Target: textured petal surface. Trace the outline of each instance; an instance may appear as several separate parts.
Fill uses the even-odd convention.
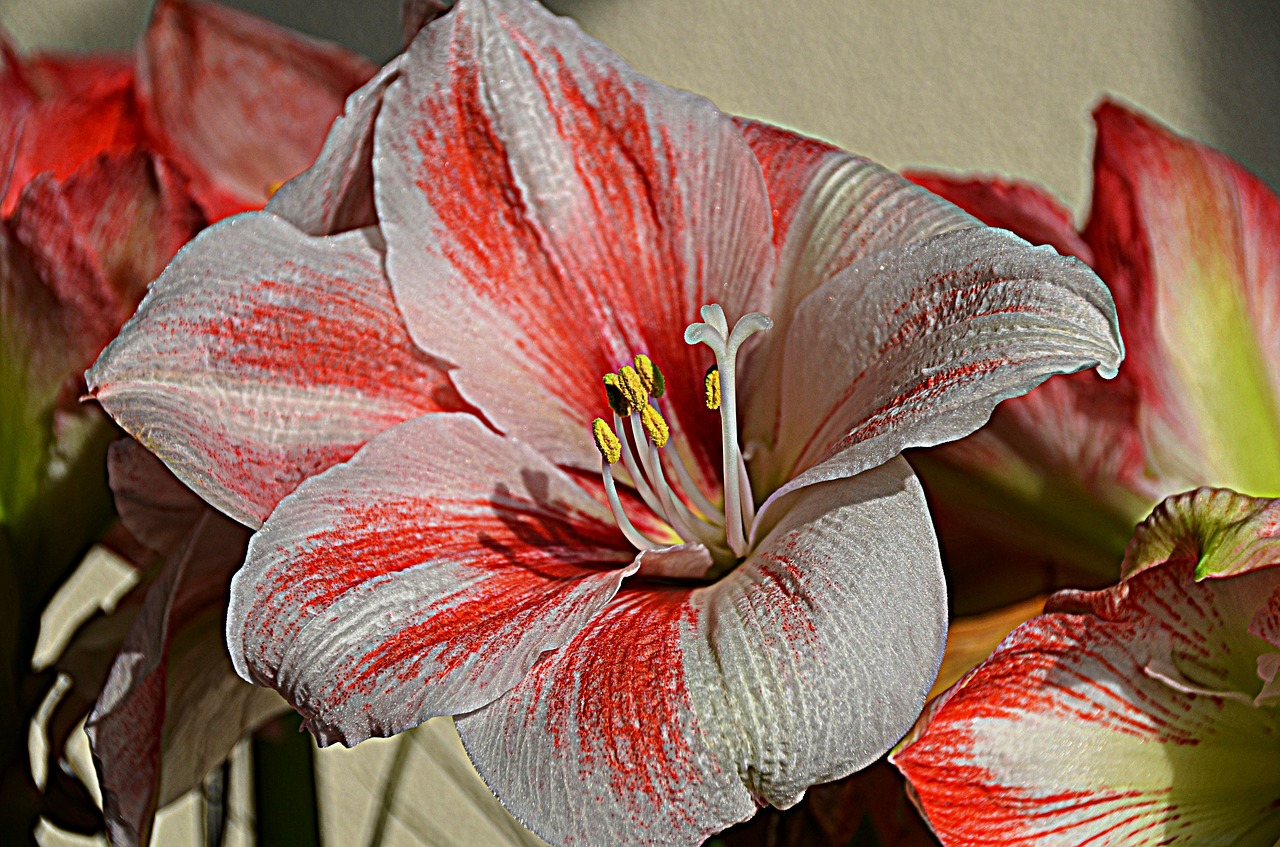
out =
[[[311,479],[283,501],[254,540],[245,566],[236,577],[228,619],[228,644],[240,674],[279,689],[303,715],[321,743],[356,742],[405,730],[435,715],[462,713],[484,705],[516,684],[543,652],[562,646],[614,595],[623,577],[635,571],[633,556],[604,506],[530,448],[492,433],[472,416],[440,414],[416,418],[373,439],[352,461]]]
[[[273,189],[313,163],[334,117],[340,113],[345,97],[371,77],[376,69],[369,61],[338,46],[309,39],[251,15],[217,4],[162,0],[156,6],[138,51],[138,85],[148,131],[157,149],[183,163],[192,176],[194,194],[211,220],[264,205]]]
[[[626,586],[610,606],[566,647],[545,657],[511,693],[458,722],[459,731],[482,775],[517,818],[554,843],[614,843],[693,844],[753,812],[756,801],[790,806],[812,783],[837,778],[874,760],[904,733],[918,714],[938,666],[945,637],[945,595],[938,555],[921,492],[905,462],[899,459],[855,479],[814,486],[797,495],[779,524],[744,564],[717,584],[694,589],[639,584]],[[549,796],[547,785],[568,787]]]
[[[1280,384],[1280,198],[1262,182],[1223,154],[1177,136],[1145,117],[1108,102],[1096,111],[1097,134],[1093,213],[1084,235],[1095,251],[1095,266],[1114,291],[1124,333],[1134,351],[1127,369],[1142,398],[1141,431],[1148,450],[1148,466],[1169,493],[1197,485],[1223,486],[1257,496],[1280,494],[1280,401],[1276,389]]]
[[[1114,588],[1094,593],[1064,592],[1051,599],[1044,615],[1017,629],[986,662],[953,688],[894,761],[910,780],[933,827],[947,845],[1012,844],[1273,844],[1280,834],[1276,783],[1258,775],[1272,772],[1280,746],[1280,711],[1253,705],[1262,684],[1255,667],[1258,657],[1274,647],[1246,631],[1251,620],[1278,597],[1280,568],[1266,567],[1228,578],[1194,582],[1195,558],[1176,557],[1149,567]]]
[[[890,249],[899,248],[944,232],[979,226],[975,218],[881,166],[820,141],[769,125],[737,117],[745,138],[761,164],[773,213],[774,248],[778,258],[773,295],[767,311],[774,321],[774,329],[753,341],[752,363],[744,368],[743,405],[752,410],[745,420],[744,441],[768,444],[777,422],[781,391],[783,352],[793,314],[801,302],[816,288],[860,259]]]
[[[1006,231],[978,228],[949,233],[860,261],[810,294],[795,314],[786,342],[781,413],[772,451],[754,469],[770,488],[789,479],[774,498],[805,484],[853,474],[884,461],[907,447],[936,444],[965,435],[985,423],[997,402],[1026,392],[1052,374],[1094,367],[1112,376],[1123,354],[1109,292],[1080,261],[1060,257],[1048,247],[1032,248]]]
[[[411,331],[423,348],[460,366],[451,373],[461,392],[496,425],[559,461],[594,468],[599,462],[586,425],[607,409],[599,378],[643,351],[667,374],[668,395],[663,408],[678,448],[704,469],[718,465],[717,421],[699,402],[709,352],[684,344],[683,331],[705,303],[720,302],[732,318],[763,305],[772,269],[770,215],[759,166],[733,123],[706,101],[636,75],[613,52],[531,3],[464,2],[420,34],[404,57],[401,77],[390,88],[376,129],[376,189],[380,223],[388,242],[387,269]]]
[[[411,343],[381,270],[381,257],[364,231],[325,238],[308,237],[273,215],[262,213],[225,222],[202,233],[175,260],[153,287],[141,308],[88,374],[92,393],[126,430],[163,458],[175,473],[213,505],[246,524],[257,525],[300,480],[350,456],[370,436],[411,417],[458,405],[437,364]]]

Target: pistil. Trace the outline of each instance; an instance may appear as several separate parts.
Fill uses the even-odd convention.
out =
[[[737,436],[736,405],[736,356],[743,342],[755,332],[772,328],[772,319],[761,313],[750,313],[742,317],[730,331],[722,308],[717,303],[702,307],[700,312],[703,322],[690,324],[684,335],[687,344],[703,343],[711,348],[716,360],[722,435],[723,476],[725,492],[726,541],[735,555],[742,556],[747,552],[746,534],[750,527],[744,527],[745,499],[752,500],[752,515],[754,506]]]

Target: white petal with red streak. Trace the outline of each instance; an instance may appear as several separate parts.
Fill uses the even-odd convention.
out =
[[[1252,610],[1265,600],[1280,579],[1277,569],[1194,583],[1192,562],[1178,561],[1153,567],[1102,593],[1064,592],[1051,600],[1044,615],[1014,631],[986,663],[950,691],[925,728],[893,759],[912,783],[933,826],[947,844],[1141,845],[1146,844],[1273,844],[1280,834],[1276,784],[1258,776],[1272,771],[1280,749],[1280,714],[1234,694],[1256,692],[1261,684],[1250,666],[1264,645],[1244,632]],[[1180,678],[1173,686],[1152,668],[1173,668]],[[1190,693],[1191,689],[1221,691],[1218,695]]]
[[[456,723],[479,771],[516,817],[556,844],[616,843],[693,844],[754,812],[757,800],[784,806],[796,803],[809,785],[842,776],[876,759],[912,725],[936,673],[945,641],[946,603],[939,556],[921,490],[903,459],[898,459],[860,477],[813,487],[799,494],[759,550],[721,582],[701,588],[631,584],[568,645],[545,658],[510,694]],[[547,785],[568,787],[566,791],[544,792]]]
[[[246,524],[257,525],[300,480],[350,456],[368,437],[406,419],[440,409],[448,394],[440,367],[410,341],[366,231],[325,238],[307,237],[279,218],[263,213],[237,217],[207,230],[182,251],[151,289],[139,310],[86,376],[92,393],[126,430],[164,459],[177,476],[213,505]]]
[[[484,705],[516,684],[541,655],[564,644],[614,595],[622,579],[638,567],[606,508],[529,447],[494,434],[471,416],[438,414],[417,418],[376,437],[350,461],[308,481],[282,502],[252,542],[246,565],[234,579],[227,638],[235,665],[243,676],[277,688],[302,713],[322,744],[356,742],[405,730],[435,715],[461,713]]]
[[[743,406],[753,408],[743,440],[748,443],[767,439],[776,421],[781,389],[782,353],[794,311],[813,290],[860,259],[887,249],[899,248],[943,232],[979,226],[979,222],[956,207],[874,162],[777,127],[738,117],[743,134],[761,164],[774,214],[774,242],[778,260],[775,288],[768,312],[774,320],[774,330],[759,337],[751,354],[753,367],[743,368]]]
[[[585,423],[605,409],[599,377],[645,352],[669,375],[664,411],[676,442],[716,445],[716,420],[701,407],[701,378],[712,357],[683,343],[683,331],[705,303],[721,302],[731,318],[764,306],[773,266],[770,213],[759,166],[735,125],[706,101],[637,75],[613,52],[531,2],[494,3],[463,0],[446,17],[422,31],[403,58],[402,75],[389,89],[376,128],[375,186],[380,222],[388,242],[387,270],[413,336],[427,350],[460,365],[452,372],[461,392],[499,426],[561,462],[594,468],[598,460]],[[696,456],[702,470],[719,466],[718,454]]]
[[[985,422],[998,402],[1030,390],[1051,375],[1095,366],[1104,374],[1114,374],[1123,354],[1110,295],[1094,274],[1078,260],[1061,257],[1049,247],[1034,248],[1006,231],[978,228],[945,234],[862,260],[809,294],[796,312],[786,341],[781,410],[772,453],[758,458],[759,473],[779,487],[772,500],[806,484],[856,474],[912,446],[929,446],[964,436]]]

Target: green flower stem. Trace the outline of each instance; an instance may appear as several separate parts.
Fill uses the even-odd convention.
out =
[[[318,847],[320,842],[314,768],[314,743],[309,735],[301,730],[301,718],[294,712],[275,720],[254,733],[252,739],[252,756],[255,808],[255,832],[257,844],[275,847]]]

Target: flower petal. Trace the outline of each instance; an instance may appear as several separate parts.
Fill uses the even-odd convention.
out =
[[[661,585],[628,586],[567,645],[545,656],[511,692],[480,710],[455,718],[457,729],[476,769],[511,813],[536,834],[556,845],[614,844],[693,845],[754,813],[757,806],[731,762],[720,758],[696,705],[699,694],[687,668],[691,652],[708,653],[707,645],[699,644],[706,614],[705,592]]]
[[[11,215],[25,186],[39,173],[50,172],[53,179],[64,180],[88,161],[103,153],[119,154],[137,149],[144,140],[142,121],[135,102],[133,70],[113,64],[82,68],[81,81],[73,90],[55,86],[43,93],[35,88],[41,76],[38,68],[26,66],[14,51],[0,48],[0,102],[8,111],[5,131],[0,131],[0,172],[5,176],[0,182],[0,215]]]
[[[1221,153],[1179,137],[1145,117],[1111,102],[1096,110],[1097,135],[1093,213],[1084,235],[1095,251],[1097,270],[1112,288],[1133,355],[1127,368],[1143,399],[1141,426],[1152,475],[1165,481],[1165,493],[1202,484],[1227,487],[1255,495],[1279,495],[1280,378],[1280,198],[1261,181]]]
[[[336,45],[310,39],[243,12],[214,4],[159,0],[138,51],[138,87],[149,132],[158,150],[182,162],[192,177],[195,196],[211,220],[264,205],[274,187],[299,173],[314,161],[331,122],[340,111],[345,97],[371,77],[376,69],[368,60]]]
[[[798,308],[786,342],[781,415],[772,453],[761,458],[759,472],[777,499],[803,485],[856,473],[880,463],[908,447],[934,444],[966,435],[985,422],[999,401],[1028,391],[1051,375],[1095,366],[1105,375],[1113,375],[1123,353],[1107,288],[1080,262],[1058,256],[1049,247],[1033,248],[1006,231],[978,228],[948,233],[860,261],[813,292]]]
[[[120,519],[130,533],[152,551],[166,556],[176,552],[209,508],[207,504],[169,472],[160,459],[132,439],[122,438],[111,445],[108,454],[108,473],[112,492]]]
[[[387,270],[413,336],[423,348],[460,366],[451,373],[461,392],[504,432],[515,435],[559,462],[595,469],[599,461],[587,430],[589,420],[607,409],[599,378],[641,352],[649,354],[669,378],[663,410],[682,456],[697,444],[694,459],[703,472],[719,465],[717,420],[703,409],[701,381],[711,356],[683,342],[683,331],[705,303],[720,302],[732,318],[764,305],[772,268],[769,210],[758,164],[733,123],[705,100],[641,77],[567,20],[554,18],[532,2],[463,1],[414,40],[377,122],[375,187],[381,224],[388,243]]]
[[[1137,530],[1125,553],[1123,573],[1128,576],[1160,562],[1177,559],[1196,563],[1195,578],[1218,577],[1244,573],[1280,562],[1280,501],[1253,498],[1225,489],[1202,488],[1164,500]]]
[[[905,171],[903,176],[967,211],[989,226],[1010,230],[1033,245],[1050,244],[1062,255],[1076,257],[1090,265],[1094,264],[1092,250],[1076,231],[1070,211],[1056,198],[1034,183],[997,177],[963,177],[924,171]]]
[[[784,129],[743,118],[735,119],[762,168],[773,212],[774,246],[778,259],[774,293],[768,311],[775,323],[772,331],[754,340],[750,366],[743,367],[743,407],[752,411],[744,417],[744,442],[770,444],[780,405],[783,353],[792,317],[801,302],[820,285],[859,260],[887,249],[899,248],[944,232],[979,226],[978,222],[955,206],[923,190],[901,176],[866,159]]]
[[[1194,582],[1192,561],[1171,561],[1150,567],[1111,589],[1094,593],[1064,592],[1052,598],[1044,615],[1017,629],[984,664],[955,686],[893,761],[910,780],[935,831],[948,844],[1138,844],[1273,843],[1280,833],[1274,782],[1257,777],[1270,772],[1280,748],[1280,723],[1274,710],[1256,708],[1249,698],[1261,686],[1250,665],[1265,644],[1244,632],[1252,613],[1280,583],[1280,569],[1268,568],[1235,577]]]
[[[225,222],[205,231],[182,252],[157,281],[137,313],[88,374],[91,392],[123,427],[161,457],[180,478],[213,505],[246,524],[257,525],[300,480],[350,456],[370,436],[413,416],[459,405],[438,364],[415,347],[409,339],[381,269],[381,257],[364,230],[327,238],[309,238],[272,215],[261,213]]]
[[[757,802],[793,805],[810,784],[840,777],[878,757],[907,730],[921,709],[942,655],[946,626],[945,593],[937,551],[921,491],[905,462],[898,459],[859,477],[804,490],[755,554],[718,584],[692,589],[655,585],[630,585],[568,645],[544,658],[511,693],[456,723],[477,768],[516,817],[554,843],[611,843],[624,839],[657,844],[693,844],[752,813]],[[546,785],[566,785],[568,790],[547,795]]]
[[[240,674],[277,688],[302,713],[321,744],[357,741],[409,729],[432,716],[478,709],[516,684],[543,652],[562,646],[614,595],[622,579],[637,568],[606,507],[528,447],[494,434],[470,415],[427,415],[380,434],[349,462],[307,481],[278,507],[251,545],[248,560],[234,581],[228,619],[228,644]]]
[[[231,574],[242,561],[249,531],[206,507],[147,592],[86,725],[103,788],[104,812],[113,843],[145,845],[155,809],[198,785],[210,768],[222,761],[245,732],[284,706],[275,694],[245,684],[234,676],[220,637],[223,600]]]

